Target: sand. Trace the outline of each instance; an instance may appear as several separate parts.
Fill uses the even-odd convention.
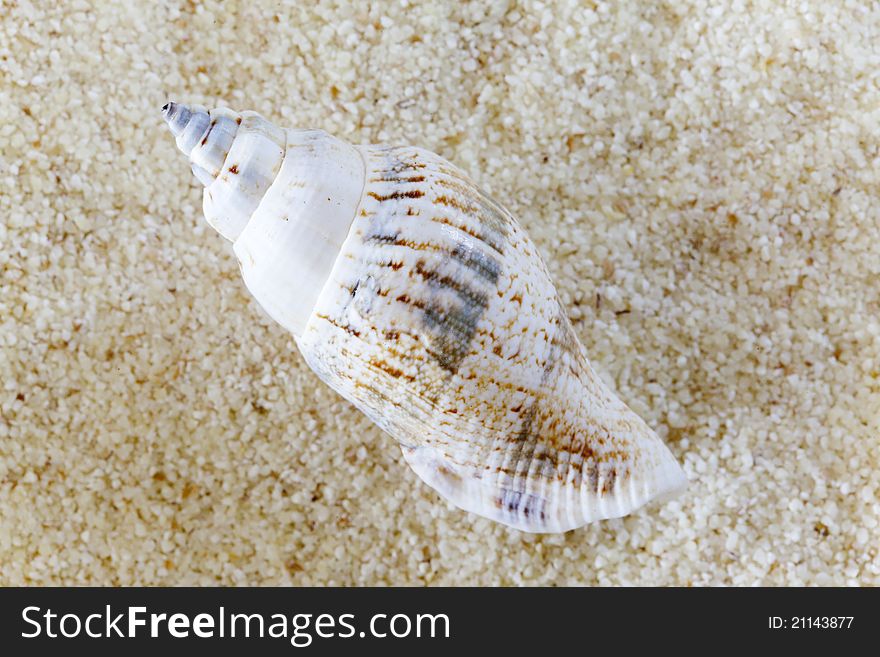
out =
[[[500,584],[783,585],[880,584],[880,125],[880,6],[860,1],[812,2],[411,2],[385,3],[173,3],[4,2],[0,39],[0,584]],[[280,125],[321,128],[350,141],[419,144],[452,160],[519,216],[549,265],[578,333],[602,377],[666,439],[692,483],[676,501],[562,535],[530,536],[456,510],[423,485],[404,463],[397,445],[309,372],[288,334],[265,317],[243,287],[231,248],[201,218],[201,191],[161,120],[160,107],[168,100],[257,110]]]

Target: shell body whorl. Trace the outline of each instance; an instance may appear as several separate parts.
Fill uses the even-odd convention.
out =
[[[460,507],[527,531],[565,531],[596,519],[624,515],[656,495],[669,492],[683,484],[680,469],[659,438],[602,383],[589,364],[536,248],[512,216],[475,186],[461,171],[437,156],[419,149],[362,147],[367,177],[361,203],[339,258],[298,345],[313,370],[400,442],[409,465],[429,484]]]
[[[680,491],[686,480],[680,466],[656,434],[603,384],[591,367],[534,244],[509,212],[482,192],[458,168],[431,152],[409,147],[351,146],[322,132],[287,130],[279,167],[233,245],[249,289],[272,317],[290,330],[311,369],[400,443],[406,460],[425,482],[460,507],[525,531],[565,531],[598,519],[623,516],[650,500]],[[237,162],[234,142],[223,166],[227,170]]]

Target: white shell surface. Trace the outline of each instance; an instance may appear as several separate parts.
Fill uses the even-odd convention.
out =
[[[354,221],[302,335],[296,340],[309,365],[328,383],[401,443],[406,459],[423,480],[460,507],[525,531],[566,531],[597,519],[623,516],[650,500],[677,492],[687,483],[683,471],[657,435],[604,385],[594,373],[558,299],[548,273],[535,248],[511,214],[478,190],[460,170],[441,158],[420,149],[360,147],[366,166],[366,183]]]
[[[269,315],[296,336],[301,335],[348,235],[364,187],[364,166],[358,149],[319,130],[287,130],[283,162],[277,175],[233,245],[245,283]]]
[[[213,179],[204,189],[203,210],[208,223],[227,239],[235,241],[248,224],[272,184],[279,181],[281,169],[285,154],[286,133],[254,112],[242,112],[235,137],[220,169],[209,171]],[[218,127],[219,122],[213,122],[211,131],[204,138],[208,139]]]

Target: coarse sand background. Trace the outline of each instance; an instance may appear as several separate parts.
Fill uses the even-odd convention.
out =
[[[880,5],[863,1],[723,2],[401,2],[214,3],[3,2],[0,26],[0,584],[880,584],[880,126]],[[318,127],[351,141],[422,145],[452,160],[512,210],[538,244],[593,363],[608,383],[658,431],[687,469],[691,488],[674,502],[562,535],[529,536],[454,509],[418,480],[392,441],[308,371],[289,334],[265,317],[243,287],[231,247],[203,222],[200,187],[162,121],[160,108],[168,99],[256,110],[282,126]]]

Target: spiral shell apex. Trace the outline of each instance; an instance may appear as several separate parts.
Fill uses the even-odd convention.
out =
[[[653,499],[670,497],[686,486],[684,471],[657,435],[603,384],[590,365],[534,244],[509,212],[481,191],[463,172],[439,156],[416,147],[353,146],[319,130],[280,129],[257,114],[168,103],[162,112],[203,189],[206,220],[232,243],[247,287],[270,316],[291,332],[305,360],[318,376],[400,443],[405,459],[421,479],[458,507],[528,532],[564,532],[599,519],[624,516]]]

